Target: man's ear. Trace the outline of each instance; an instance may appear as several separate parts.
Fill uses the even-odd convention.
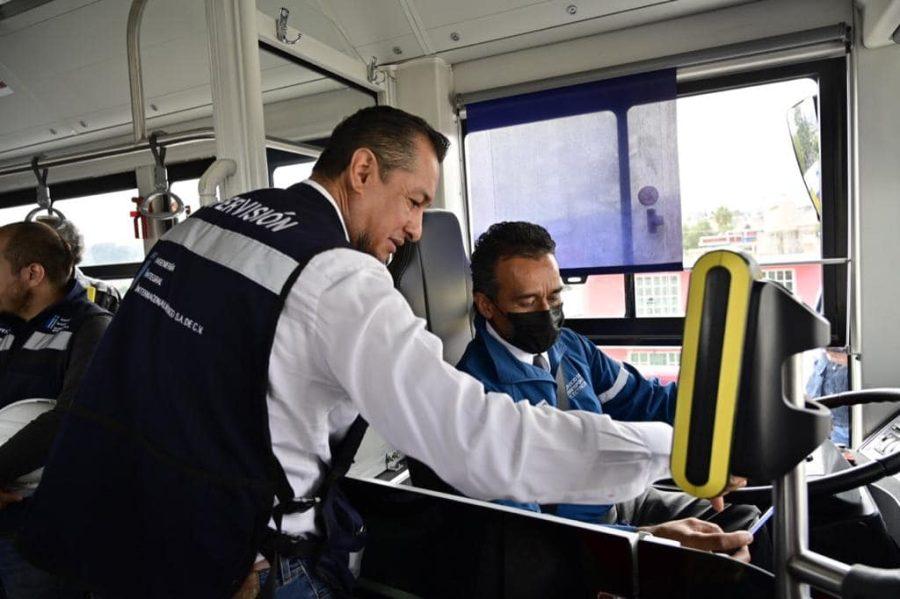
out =
[[[46,279],[46,272],[43,266],[38,263],[32,263],[22,268],[20,272],[20,277],[22,277],[28,287],[33,288],[41,284]]]
[[[490,321],[494,319],[496,308],[493,302],[482,292],[474,292],[473,297],[476,308],[481,316]]]
[[[378,164],[377,159],[371,150],[365,147],[356,149],[351,157],[348,169],[349,180],[351,188],[358,193],[370,182],[372,177],[378,177]]]

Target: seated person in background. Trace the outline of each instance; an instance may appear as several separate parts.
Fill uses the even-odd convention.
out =
[[[112,313],[116,312],[121,301],[122,297],[119,290],[105,281],[86,276],[78,266],[82,261],[84,250],[83,237],[71,220],[62,220],[55,215],[44,215],[36,217],[36,220],[52,227],[69,247],[74,261],[74,277],[87,292],[90,299],[99,306]]]
[[[676,395],[676,384],[662,385],[655,379],[645,379],[633,366],[610,359],[585,337],[563,327],[562,281],[554,254],[556,244],[544,228],[527,222],[504,222],[493,225],[478,238],[471,260],[474,297],[476,335],[456,367],[482,381],[486,391],[504,392],[517,401],[526,400],[536,405],[545,403],[563,410],[584,410],[624,421],[661,421],[673,423]],[[697,549],[727,552],[746,562],[751,557],[747,545],[754,539],[746,530],[760,515],[755,506],[730,505],[726,509],[718,497],[715,503],[684,494],[649,489],[636,499],[614,505],[540,505],[533,503],[498,502],[533,511],[545,511],[581,521],[641,529]]]
[[[43,466],[65,410],[77,390],[83,374],[111,318],[109,313],[88,300],[84,289],[75,279],[73,273],[74,258],[70,249],[58,233],[48,226],[37,222],[20,222],[0,227],[0,408],[27,399],[44,398],[57,400],[57,406],[32,421],[0,446],[0,595],[9,599],[44,597],[64,598],[84,596],[80,592],[68,589],[57,577],[36,568],[23,559],[11,538],[23,524],[29,500],[8,488],[16,479]]]
[[[817,357],[813,366],[813,371],[806,385],[806,399],[812,399],[845,392],[849,390],[848,367],[848,357],[846,351],[842,348],[825,348]],[[831,410],[833,421],[831,439],[834,443],[849,446],[850,442],[849,419],[849,406],[841,406]]]

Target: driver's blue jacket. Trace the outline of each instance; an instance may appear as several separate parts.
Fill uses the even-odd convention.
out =
[[[607,356],[586,338],[567,328],[562,329],[559,339],[548,351],[551,373],[518,359],[487,331],[484,319],[480,315],[475,318],[476,337],[468,346],[456,367],[480,380],[487,391],[506,393],[516,401],[527,400],[535,405],[545,402],[557,407],[557,382],[555,376],[559,367],[563,368],[565,392],[572,410],[583,410],[599,414],[607,414],[616,420],[629,421],[663,421],[671,424],[674,417],[676,394],[676,384],[663,385],[656,378],[646,379],[630,364],[619,362]],[[553,511],[560,516],[593,523],[598,522],[610,509],[610,505],[591,505],[559,504]],[[533,511],[542,511],[538,503],[518,503],[503,500],[499,503]]]

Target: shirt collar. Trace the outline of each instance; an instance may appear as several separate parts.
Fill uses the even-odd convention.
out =
[[[347,241],[350,242],[349,234],[342,214],[333,196],[319,183],[310,179],[306,179],[300,183],[311,186],[328,200],[334,208],[341,223]]]
[[[486,326],[488,333],[501,343],[513,356],[522,362],[529,365],[534,365],[533,361],[535,354],[531,354],[512,344],[507,341],[500,336],[489,322],[485,321]],[[546,351],[540,354],[546,361],[548,365],[550,364],[548,352]]]
[[[65,313],[65,306],[80,301],[87,301],[86,289],[73,277],[66,285],[63,299],[46,308],[28,322],[30,326],[34,326],[41,329],[49,329],[57,316],[61,313]]]

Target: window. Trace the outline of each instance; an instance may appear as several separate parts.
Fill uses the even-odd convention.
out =
[[[137,189],[132,189],[59,200],[54,203],[54,207],[61,211],[78,229],[83,238],[84,248],[82,260],[79,266],[86,266],[140,262],[144,257],[143,241],[134,237],[133,219],[129,214],[135,206],[131,199],[138,195]],[[25,205],[0,210],[0,224],[6,224],[23,220],[36,205]]]
[[[37,205],[27,205],[25,206],[19,206],[8,208],[0,209],[0,226],[17,222],[23,221],[27,215]]]
[[[558,262],[565,275],[619,273],[635,266],[643,268],[651,265],[657,270],[680,267],[682,254],[676,139],[675,71],[666,70],[586,83],[468,104],[465,149],[471,234],[475,239],[497,221],[524,220],[542,224],[556,238]]]
[[[683,317],[690,268],[701,254],[724,247],[749,253],[761,264],[822,259],[822,225],[804,179],[815,175],[815,168],[801,173],[788,123],[792,108],[819,93],[818,81],[805,76],[793,79],[678,97],[677,104],[677,165],[681,207],[670,214],[657,206],[656,216],[663,220],[660,232],[668,234],[665,225],[673,216],[681,222],[678,238],[685,272],[633,274],[633,310],[609,310],[628,301],[627,282],[619,291],[603,285],[572,285],[577,292],[566,294],[565,302],[577,304],[568,312],[581,318],[609,318],[618,315],[634,318]],[[586,149],[580,154],[586,162],[575,170],[592,172],[592,179],[583,181],[594,191],[581,190],[559,174],[573,172],[557,162],[557,152],[541,152],[541,179],[549,187],[540,197],[554,196],[551,188],[566,189],[561,200],[573,205],[582,202],[576,213],[618,212],[618,172],[615,118],[614,113],[593,113],[466,135],[466,150],[469,163],[491,157],[499,144],[507,154],[511,145],[530,152],[554,131],[554,140],[572,122],[572,143]],[[477,222],[497,213],[495,180],[479,176],[469,178],[470,213]],[[653,181],[661,162],[655,158],[656,141],[639,137],[630,140],[629,146],[648,148],[641,156],[631,157],[632,178]],[[566,231],[567,241],[603,239],[614,247],[622,232],[592,229]],[[634,105],[628,112],[628,122],[650,116],[666,104]],[[770,277],[794,291],[793,269],[779,268]],[[819,151],[818,133],[809,136],[808,156]],[[803,296],[812,307],[821,292],[821,279],[818,288]],[[519,146],[522,127],[530,127],[531,143]],[[598,190],[617,206],[598,205],[594,197]],[[526,159],[524,154],[508,165],[517,173]],[[523,192],[503,188],[505,196],[525,197]],[[513,175],[494,172],[495,178],[521,180]],[[634,231],[648,229],[645,223]],[[632,194],[640,200],[639,189]],[[577,136],[589,132],[587,139]]]
[[[831,346],[842,346],[846,341],[847,265],[838,262],[846,259],[848,248],[846,161],[846,66],[843,58],[781,67],[703,80],[679,83],[676,103],[678,170],[683,271],[650,272],[638,267],[624,275],[587,276],[568,281],[568,276],[583,273],[564,271],[567,325],[606,347],[680,346],[690,270],[698,257],[711,249],[732,248],[751,254],[761,266],[764,276],[782,284],[810,307],[822,309],[832,326]],[[465,144],[470,216],[481,210],[471,175],[471,132],[467,132]],[[538,171],[553,178],[553,158],[545,159],[545,144],[536,139]],[[632,178],[654,165],[653,159],[630,162]],[[607,147],[609,138],[594,135],[587,146]],[[641,104],[628,109],[629,121],[643,116]],[[640,201],[639,183],[633,181],[632,197]],[[587,240],[590,235],[574,232],[574,239]],[[672,222],[666,213],[662,223]]]
[[[674,218],[681,226],[680,246],[683,270],[651,272],[637,256],[631,273],[612,275],[564,271],[566,324],[604,347],[622,349],[621,360],[629,361],[631,352],[653,347],[680,348],[691,267],[700,255],[712,249],[729,248],[749,253],[759,263],[764,276],[785,286],[810,307],[821,309],[831,324],[831,346],[843,346],[847,339],[847,309],[849,228],[847,202],[846,59],[838,58],[677,83],[676,115],[677,176],[680,211]],[[615,140],[610,122],[606,129],[592,122],[593,134],[578,145],[592,177],[610,167],[611,143],[627,141],[628,150],[639,147],[650,153],[625,167],[619,153],[619,167],[631,173],[632,224],[642,223],[648,229],[652,221],[664,230],[673,217],[656,211],[657,220],[640,211],[641,173],[664,167],[653,157],[655,141],[633,136],[632,125],[654,117],[653,110],[638,102],[625,111],[613,110],[616,121]],[[497,206],[485,206],[478,198],[511,196],[508,186],[498,186],[472,177],[472,167],[479,156],[493,163],[503,149],[494,135],[488,153],[478,154],[476,135],[484,129],[466,120],[464,148],[470,221],[469,228],[474,234],[479,213],[497,212]],[[556,155],[548,146],[551,140],[538,137],[530,142],[527,156],[514,146],[519,170],[535,171],[570,192],[568,170],[556,167]],[[556,235],[584,245],[617,241],[596,227],[586,234],[579,229]],[[494,191],[488,196],[476,190],[482,183]],[[645,364],[639,368],[671,368],[675,366]],[[560,194],[548,193],[544,196],[560,202]],[[522,118],[499,112],[497,118]],[[550,117],[552,123],[566,119]],[[645,360],[639,352],[634,359]]]
[[[682,275],[678,274],[637,274],[634,279],[635,283],[635,299],[636,313],[637,317],[660,316],[677,316],[683,313]]]
[[[306,162],[281,166],[274,169],[272,178],[274,186],[280,188],[284,189],[309,178],[315,164],[315,160]]]
[[[199,194],[199,178],[177,181],[170,184],[171,191],[177,195],[183,202],[185,206],[185,215],[178,220],[184,220],[185,217],[195,212],[200,209]]]
[[[636,366],[642,365],[661,366],[680,366],[680,352],[674,351],[643,349],[632,349],[629,355],[631,363]]]
[[[789,292],[795,293],[794,278],[795,273],[794,269],[764,269],[763,274],[764,278],[782,284]]]
[[[562,296],[566,318],[581,318],[599,315],[609,318],[620,318],[625,316],[625,275],[617,274],[615,275],[592,275],[585,277],[566,277]]]
[[[610,357],[620,362],[627,362],[636,368],[644,377],[657,379],[664,384],[677,382],[680,365],[680,348],[668,346],[601,346],[600,350]]]
[[[134,237],[133,217],[129,216],[135,205],[131,199],[138,196],[137,190],[133,189],[58,201],[54,204],[76,225],[84,238],[84,251],[81,266],[116,264],[140,262],[144,259],[143,241]]]
[[[132,283],[133,279],[129,278],[125,278],[121,279],[108,279],[104,282],[117,289],[124,298],[130,287]]]

